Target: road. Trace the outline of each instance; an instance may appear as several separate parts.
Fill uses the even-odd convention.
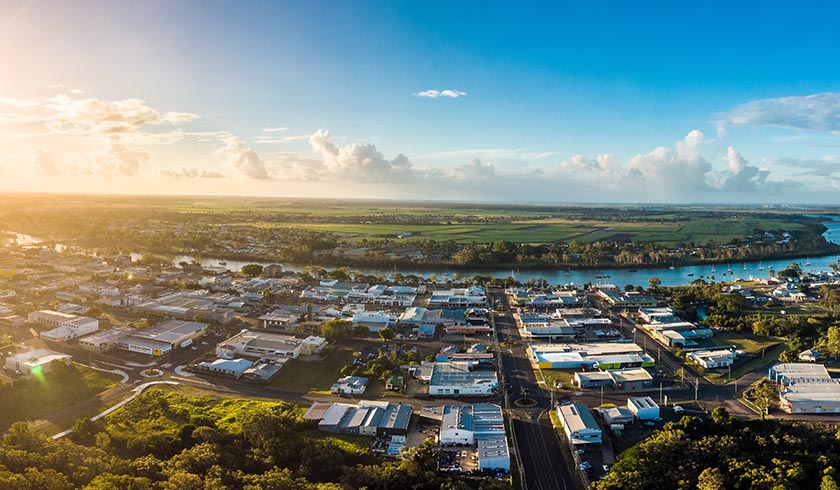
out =
[[[523,490],[570,490],[575,488],[573,477],[564,462],[563,449],[548,416],[551,401],[545,396],[545,392],[538,384],[533,370],[525,352],[506,297],[501,291],[490,291],[494,304],[503,304],[507,313],[494,315],[495,330],[500,343],[502,383],[507,382],[510,386],[508,393],[511,422],[517,457],[511,463],[521,463],[522,483]],[[536,406],[529,408],[516,407],[515,403],[524,387],[530,392],[529,397],[536,402]],[[504,346],[510,341],[517,345],[510,347]]]

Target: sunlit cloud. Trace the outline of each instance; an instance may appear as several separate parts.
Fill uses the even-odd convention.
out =
[[[457,98],[468,95],[466,92],[458,90],[450,89],[440,90],[431,89],[419,92],[414,94],[415,96],[429,98],[438,98],[442,97],[447,98]]]
[[[717,125],[722,126],[770,126],[806,130],[829,131],[835,132],[840,131],[840,92],[826,92],[804,96],[792,96],[754,100],[737,106],[733,109],[717,116]]]

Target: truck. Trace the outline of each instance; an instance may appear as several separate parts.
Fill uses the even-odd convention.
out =
[[[180,343],[179,346],[180,348],[184,348],[188,347],[193,344],[193,340],[192,338],[188,338]]]

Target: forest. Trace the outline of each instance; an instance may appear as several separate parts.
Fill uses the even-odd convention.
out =
[[[462,479],[440,475],[435,471],[438,456],[433,445],[425,443],[396,460],[383,460],[367,451],[371,440],[366,438],[325,434],[305,425],[301,419],[302,409],[290,403],[237,399],[218,399],[163,390],[149,390],[103,421],[78,420],[70,437],[55,440],[31,432],[23,421],[13,424],[3,436],[0,446],[0,488],[22,490],[220,490],[225,489],[264,490],[344,490],[364,488],[371,490],[498,490],[510,488],[506,482],[490,479]]]
[[[595,483],[596,490],[717,490],[722,489],[745,490],[836,490],[840,463],[840,433],[837,425],[797,423],[779,420],[739,420],[731,417],[723,408],[715,408],[709,418],[684,417],[677,422],[668,423],[663,428],[622,454],[605,480]]]

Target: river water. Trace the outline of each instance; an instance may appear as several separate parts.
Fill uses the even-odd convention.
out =
[[[507,270],[425,270],[397,269],[399,273],[428,277],[434,274],[439,279],[447,279],[458,273],[461,278],[476,275],[490,276],[501,278],[511,276],[522,282],[542,278],[552,284],[566,284],[605,283],[614,284],[620,287],[629,284],[647,287],[649,278],[654,276],[659,278],[663,286],[672,286],[683,285],[700,278],[729,282],[738,279],[765,279],[769,277],[769,270],[781,271],[792,262],[798,262],[804,271],[829,271],[831,264],[840,260],[840,255],[821,257],[802,257],[765,261],[739,262],[690,266],[681,266],[673,268],[638,268],[633,272],[629,269],[617,269],[613,268],[578,270],[529,270],[525,271]],[[231,270],[240,270],[242,266],[252,263],[266,265],[272,262],[228,260],[209,258],[202,258],[201,262],[203,266],[225,267]],[[840,243],[840,218],[834,218],[824,224],[828,229],[823,235],[830,243]],[[394,269],[355,267],[351,268],[369,275],[384,274],[387,278],[393,275]],[[24,246],[31,246],[42,242],[36,238],[17,233],[15,242]],[[183,261],[189,262],[193,260],[193,256],[181,255],[173,258],[173,265]],[[305,266],[293,264],[283,264],[284,270],[299,271]],[[131,257],[136,260],[142,255],[134,252]],[[57,249],[62,245],[56,244]]]

